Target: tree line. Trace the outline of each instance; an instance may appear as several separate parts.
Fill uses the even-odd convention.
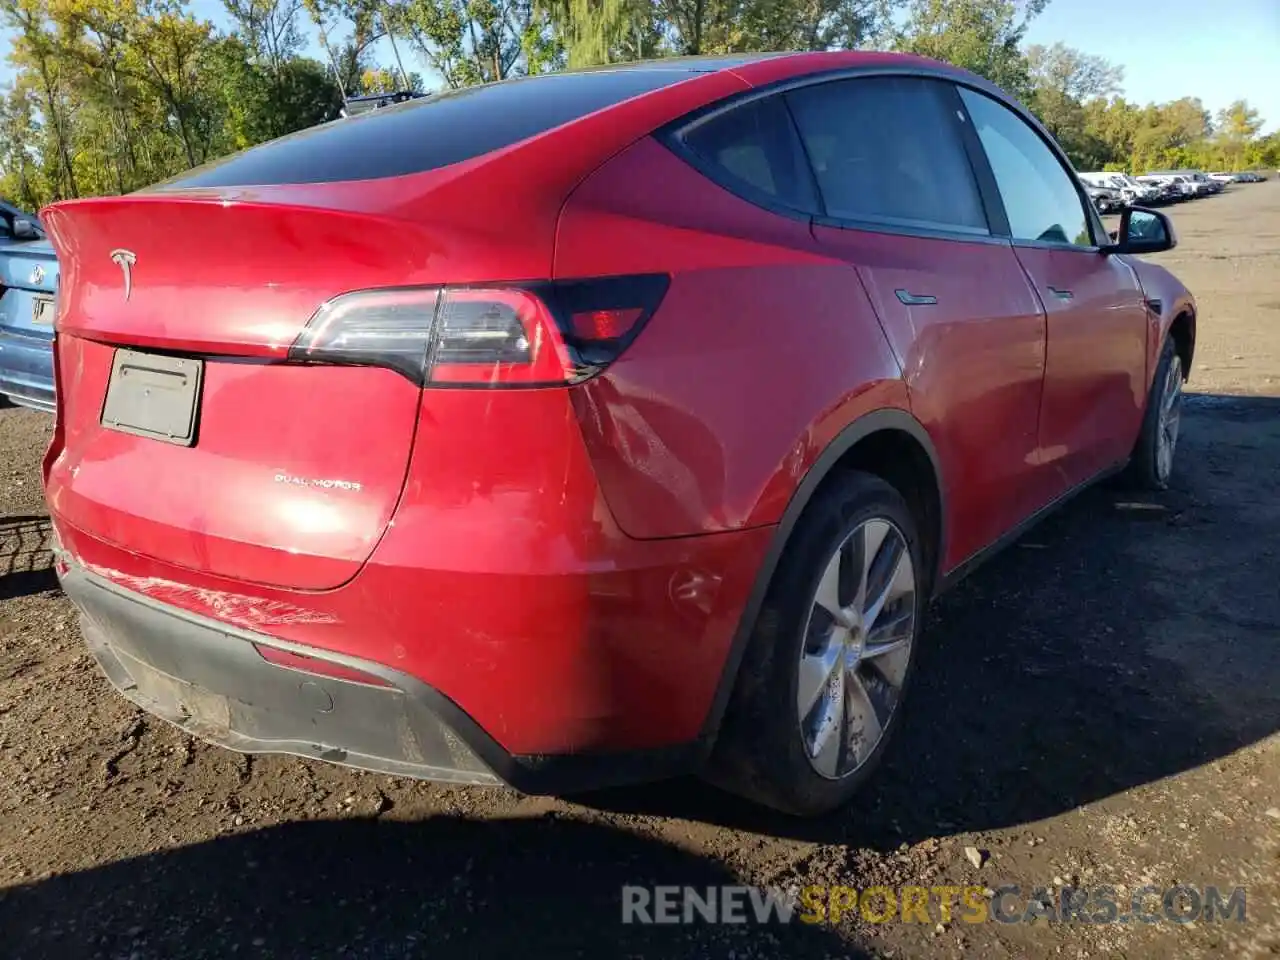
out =
[[[10,31],[13,80],[0,94],[0,195],[29,210],[68,197],[127,193],[236,150],[337,117],[345,96],[423,87],[423,75],[404,66],[423,65],[444,86],[455,87],[575,67],[658,57],[791,49],[881,48],[919,53],[966,67],[1000,85],[1028,105],[1062,144],[1078,169],[1144,170],[1189,167],[1233,170],[1280,166],[1280,134],[1261,136],[1262,119],[1243,99],[1212,116],[1196,97],[1142,106],[1119,97],[1123,68],[1065,45],[1025,46],[1026,28],[1050,0],[223,0],[227,20],[222,27],[194,15],[188,0],[0,0],[0,22]],[[320,58],[305,55],[308,31],[319,38]]]

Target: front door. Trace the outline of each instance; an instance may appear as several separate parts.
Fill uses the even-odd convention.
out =
[[[1040,419],[1038,459],[1058,471],[1068,486],[1079,484],[1128,456],[1139,428],[1145,397],[1148,318],[1140,285],[1133,270],[1120,258],[1100,251],[1101,228],[1071,171],[1032,126],[1004,105],[976,91],[963,87],[960,93],[1001,194],[1016,255],[1045,307],[1048,319],[1044,393]]]

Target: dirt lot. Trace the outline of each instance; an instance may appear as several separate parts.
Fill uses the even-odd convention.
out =
[[[195,742],[134,710],[110,691],[83,649],[74,616],[49,570],[37,468],[50,421],[42,414],[0,408],[0,953],[13,957],[635,956],[749,958],[847,956],[1120,957],[1273,956],[1280,951],[1280,236],[1280,182],[1268,182],[1174,209],[1183,245],[1164,258],[1200,298],[1199,343],[1174,490],[1138,501],[1115,488],[1091,491],[936,604],[907,721],[885,770],[852,808],[825,822],[799,823],[750,808],[691,781],[560,801],[402,781],[283,758],[249,759]],[[1247,889],[1247,922],[963,924],[927,924],[621,925],[622,884],[1019,885],[1018,913],[1037,887],[1111,884],[1125,891],[1181,883]]]

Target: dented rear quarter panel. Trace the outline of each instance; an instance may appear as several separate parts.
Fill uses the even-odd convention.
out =
[[[660,308],[624,355],[599,376],[572,391],[603,492],[620,527],[634,538],[661,538],[753,527],[777,522],[804,475],[840,431],[863,414],[882,408],[910,409],[901,372],[854,268],[821,252],[805,221],[788,219],[760,209],[713,184],[655,140],[646,137],[597,171],[571,196],[558,226],[555,267],[557,277],[671,271],[671,286]]]

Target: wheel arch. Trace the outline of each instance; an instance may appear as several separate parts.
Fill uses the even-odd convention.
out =
[[[700,737],[707,755],[712,750],[766,592],[802,514],[818,492],[846,470],[860,470],[881,477],[903,495],[920,525],[927,551],[926,568],[929,578],[926,596],[931,596],[942,581],[941,563],[945,555],[946,499],[940,460],[931,438],[924,426],[904,409],[882,408],[866,413],[842,429],[815,460],[796,487],[778,523],[737,626],[721,677]]]
[[[1184,381],[1189,377],[1194,356],[1196,333],[1196,324],[1194,312],[1189,305],[1182,305],[1175,314],[1166,331],[1166,335],[1172,339],[1182,365]]]

